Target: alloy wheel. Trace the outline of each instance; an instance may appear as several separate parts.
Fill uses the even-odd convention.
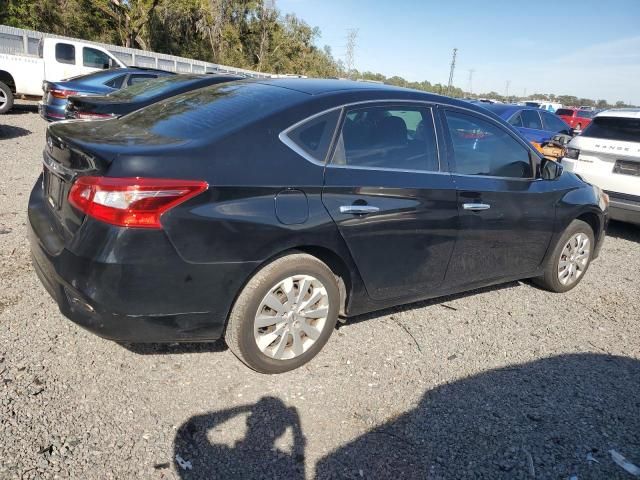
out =
[[[329,297],[325,287],[319,279],[309,275],[294,275],[286,278],[272,287],[262,300],[257,310],[254,321],[254,339],[260,351],[269,357],[279,360],[286,360],[298,357],[308,350],[321,335],[327,323],[327,317],[329,313]]]
[[[590,241],[587,235],[579,231],[571,237],[565,245],[561,253],[558,264],[558,279],[562,285],[571,285],[577,281],[587,268],[590,256]]]
[[[0,90],[0,108],[2,108],[7,102],[8,101],[6,93],[1,89]]]

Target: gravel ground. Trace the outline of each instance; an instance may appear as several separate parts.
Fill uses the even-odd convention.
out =
[[[126,347],[95,337],[64,318],[38,281],[30,264],[25,225],[28,194],[40,171],[45,125],[31,104],[22,104],[9,115],[0,116],[0,422],[0,478],[140,478],[163,479],[220,478],[483,478],[596,479],[635,478],[612,460],[611,449],[640,466],[640,228],[613,223],[601,255],[579,287],[564,295],[553,295],[521,282],[358,317],[336,331],[321,354],[306,367],[276,377],[251,372],[221,344]]]

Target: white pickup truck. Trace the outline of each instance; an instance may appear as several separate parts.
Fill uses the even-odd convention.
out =
[[[14,97],[19,96],[41,98],[43,93],[42,88],[43,81],[59,81],[63,79],[88,73],[97,70],[113,67],[126,67],[123,63],[109,52],[101,47],[79,41],[53,38],[44,38],[41,42],[39,48],[39,56],[19,55],[0,53],[0,114],[6,113],[12,108]]]

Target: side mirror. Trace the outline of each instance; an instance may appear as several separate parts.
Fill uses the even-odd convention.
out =
[[[555,180],[560,177],[563,171],[563,166],[556,161],[544,158],[541,164],[541,178],[545,180]]]

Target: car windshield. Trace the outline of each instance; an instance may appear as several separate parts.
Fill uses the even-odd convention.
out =
[[[498,116],[502,117],[505,112],[509,112],[513,111],[513,107],[508,105],[498,104],[479,103],[479,105],[488,110],[489,110]]]
[[[111,98],[118,101],[144,101],[182,87],[197,83],[206,77],[203,75],[171,75],[158,78],[151,79],[137,83],[121,90],[119,90],[108,95]]]
[[[632,142],[640,142],[640,118],[606,117],[596,117],[583,132],[581,136]]]
[[[557,114],[555,115],[572,116],[573,114],[573,110],[569,109],[558,109],[555,113]]]

